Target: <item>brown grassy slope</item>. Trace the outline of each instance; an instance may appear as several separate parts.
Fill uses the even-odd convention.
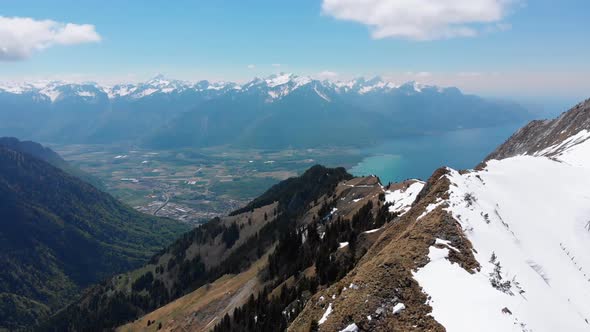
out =
[[[258,272],[266,263],[268,257],[266,254],[247,270],[237,275],[226,275],[212,283],[204,286],[191,293],[180,298],[148,314],[133,322],[120,327],[116,330],[121,332],[134,331],[156,331],[158,324],[162,323],[162,331],[204,331],[211,328],[228,312],[232,312],[235,307],[243,304],[251,294],[259,291],[261,283],[258,277]],[[156,322],[148,327],[147,320]]]
[[[221,238],[221,234],[210,242],[199,244],[192,243],[186,250],[186,259],[189,260],[199,254],[206,268],[209,269],[216,266],[225,259],[249,238],[255,234],[265,225],[274,219],[273,212],[277,205],[277,202],[269,205],[261,207],[250,212],[246,212],[235,216],[229,216],[221,218],[222,224],[229,226],[232,222],[236,222],[240,226],[244,226],[240,230],[240,237],[231,248],[227,248]],[[157,266],[167,266],[169,261],[173,256],[169,253],[164,253],[155,264],[148,264],[138,269],[118,276],[112,279],[113,289],[131,292],[131,288],[134,282],[141,276],[150,271],[170,289],[176,281],[176,271],[165,271],[159,274],[154,273]],[[266,221],[264,217],[265,213],[267,216]],[[251,219],[251,223],[247,222]]]
[[[334,310],[324,324],[320,325],[320,331],[337,331],[354,322],[364,331],[445,331],[443,327],[430,316],[431,308],[427,303],[427,297],[412,276],[413,271],[425,265],[428,261],[428,248],[435,243],[436,238],[448,240],[461,252],[450,256],[450,260],[460,264],[469,271],[479,267],[473,256],[471,244],[463,234],[459,224],[440,206],[427,215],[417,220],[429,204],[434,203],[437,199],[446,197],[449,181],[444,177],[445,169],[439,169],[433,174],[419,200],[407,214],[385,226],[385,230],[353,270],[339,282],[326,289],[316,293],[290,327],[289,331],[308,331],[312,320],[319,321],[330,302]],[[404,303],[407,309],[396,315],[392,313],[393,306],[398,303]]]
[[[241,227],[240,232],[240,237],[231,248],[227,249],[219,236],[213,244],[204,246],[202,245],[192,244],[187,251],[187,257],[192,258],[195,254],[199,254],[207,268],[214,266],[228,257],[234,250],[238,248],[252,236],[256,234],[262,227],[275,218],[274,213],[279,203],[275,203],[255,209],[251,212],[247,212],[234,216],[228,216],[221,218],[224,224],[228,227],[231,223],[236,222]],[[263,218],[266,213],[267,219]],[[247,221],[251,219],[251,224]]]

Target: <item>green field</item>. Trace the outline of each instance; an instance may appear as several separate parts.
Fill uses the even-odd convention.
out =
[[[365,156],[355,149],[316,149],[272,151],[268,150],[242,150],[223,148],[165,150],[147,150],[130,147],[95,145],[50,145],[65,159],[89,173],[101,179],[105,184],[106,190],[124,202],[143,212],[152,213],[158,209],[158,214],[189,222],[200,222],[216,216],[225,214],[245,204],[262,193],[273,184],[290,177],[300,174],[314,164],[350,167],[359,162]]]

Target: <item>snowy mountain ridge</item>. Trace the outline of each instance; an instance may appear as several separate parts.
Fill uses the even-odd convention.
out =
[[[93,82],[80,83],[63,81],[0,82],[0,93],[19,94],[38,94],[54,102],[67,96],[92,97],[103,95],[110,99],[139,99],[157,94],[210,93],[221,95],[235,93],[243,93],[258,91],[267,95],[269,102],[280,99],[296,90],[309,86],[324,100],[329,101],[328,95],[352,93],[357,94],[377,93],[378,92],[385,93],[400,89],[407,93],[421,93],[423,89],[429,88],[442,93],[445,89],[437,87],[424,85],[414,82],[410,82],[400,85],[385,81],[378,77],[368,80],[361,78],[343,82],[339,81],[319,80],[306,76],[299,76],[288,73],[281,73],[262,78],[256,78],[243,84],[239,84],[232,82],[212,82],[204,80],[195,82],[169,79],[162,75],[158,75],[148,81],[136,83],[123,83],[112,85],[104,85]],[[69,90],[74,92],[68,95]]]
[[[192,82],[170,79],[160,75],[141,83],[124,83],[107,86],[91,82],[77,83],[58,81],[43,81],[23,83],[0,83],[0,132],[7,136],[24,137],[35,140],[65,143],[98,143],[124,141],[156,148],[169,148],[234,144],[270,148],[294,147],[357,145],[373,144],[398,135],[415,135],[467,128],[482,128],[522,122],[531,118],[529,110],[513,102],[488,99],[462,93],[456,88],[442,88],[413,82],[397,85],[377,77],[369,80],[361,78],[345,82],[336,82],[289,74],[277,74],[243,83],[202,81]],[[277,131],[278,126],[286,130]],[[307,132],[300,130],[304,126]]]
[[[413,200],[409,209],[384,230],[381,236],[356,267],[339,284],[317,293],[317,298],[337,292],[339,286],[351,284],[356,286],[330,301],[330,314],[324,319],[321,330],[340,330],[353,324],[360,330],[499,331],[590,331],[590,188],[590,101],[585,101],[554,120],[535,121],[517,132],[476,169],[464,171],[442,168],[436,171],[425,184],[417,182],[405,190],[409,193],[419,190],[418,194],[400,196],[401,191],[386,192],[385,199],[390,202]],[[309,317],[320,317],[327,310],[313,298],[290,328],[296,332],[311,321]],[[391,307],[404,307],[403,311],[391,311]]]
[[[550,157],[557,154],[567,148],[586,139],[583,132],[590,130],[590,118],[588,115],[588,109],[590,104],[590,100],[586,100],[573,107],[571,110],[563,113],[555,119],[551,120],[539,120],[533,121],[519,130],[508,140],[488,156],[485,160],[496,159],[501,159],[518,155],[542,155]]]
[[[450,331],[463,331],[468,326],[483,331],[590,331],[590,255],[590,139],[587,123],[590,113],[589,101],[585,101],[555,120],[544,122],[545,134],[528,140],[519,137],[509,140],[507,144],[525,143],[531,139],[544,140],[553,144],[545,147],[541,144],[521,155],[508,156],[502,160],[490,159],[483,169],[462,174],[450,169],[445,176],[449,182],[448,199],[441,199],[441,208],[453,216],[473,246],[473,252],[481,267],[477,272],[467,271],[447,260],[452,247],[429,247],[430,262],[413,275],[429,296],[434,318]],[[552,131],[570,135],[559,140],[550,139]]]
[[[480,331],[582,331],[590,329],[590,304],[587,300],[590,295],[590,233],[590,144],[588,132],[583,131],[564,142],[547,148],[535,156],[517,156],[499,160],[490,160],[483,170],[462,174],[451,169],[446,176],[450,183],[447,200],[441,200],[441,207],[456,219],[473,246],[475,258],[482,266],[477,272],[467,271],[447,259],[451,248],[430,247],[430,262],[413,275],[429,296],[434,318],[451,331],[461,331],[463,326],[478,326]],[[557,156],[548,159],[545,154],[561,150]],[[460,317],[456,312],[469,312]]]

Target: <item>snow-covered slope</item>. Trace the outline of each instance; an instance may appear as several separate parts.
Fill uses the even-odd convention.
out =
[[[462,175],[453,170],[447,175],[451,183],[446,208],[461,225],[467,237],[472,243],[475,256],[482,269],[473,274],[446,260],[449,249],[430,248],[431,262],[414,274],[417,280],[431,298],[430,304],[433,308],[433,316],[450,331],[466,331],[465,326],[476,327],[478,331],[579,331],[590,330],[590,254],[590,140],[565,150],[557,160],[541,157],[521,156],[489,161],[484,170]],[[495,281],[501,285],[494,287]]]
[[[549,332],[558,331],[590,331],[590,102],[586,101],[552,121],[535,122],[518,132],[489,158],[475,170],[461,171],[445,168],[438,169],[426,184],[418,182],[386,191],[385,200],[394,204],[389,208],[401,213],[400,217],[386,227],[378,240],[352,272],[337,285],[320,292],[320,296],[328,296],[342,286],[352,282],[359,288],[331,301],[332,311],[322,326],[341,328],[353,323],[366,330],[402,331],[417,330],[460,332],[481,331]],[[293,330],[298,330],[321,312],[310,304],[294,324]],[[400,314],[391,309],[392,304],[406,308]]]
[[[448,331],[466,331],[475,329],[481,331],[590,331],[590,227],[590,135],[587,129],[583,129],[560,142],[528,155],[521,155],[499,160],[489,160],[483,169],[465,174],[450,170],[446,177],[450,180],[449,195],[443,206],[460,224],[466,236],[472,243],[476,260],[480,263],[482,269],[472,274],[446,259],[451,248],[430,247],[431,262],[416,272],[414,276],[429,296],[434,318],[446,327]]]

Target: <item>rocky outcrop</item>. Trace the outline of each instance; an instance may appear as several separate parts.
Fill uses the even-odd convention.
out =
[[[557,118],[552,120],[536,120],[531,122],[519,130],[493,152],[484,160],[501,159],[519,155],[532,155],[557,144],[585,129],[590,131],[590,98],[574,107]],[[560,151],[553,151],[546,156],[550,156]]]

